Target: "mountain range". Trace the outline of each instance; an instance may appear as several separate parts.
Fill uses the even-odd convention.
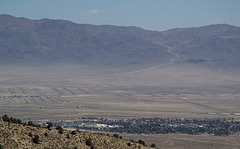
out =
[[[53,63],[62,62],[79,63],[92,65],[121,66],[149,65],[153,66],[170,62],[174,63],[178,62],[191,63],[210,66],[219,66],[239,68],[240,60],[240,27],[224,24],[209,25],[201,27],[183,28],[179,28],[162,31],[151,31],[132,26],[131,27],[103,25],[77,24],[69,21],[45,19],[37,20],[32,20],[25,18],[19,18],[7,15],[0,15],[0,63],[15,63],[30,62]]]

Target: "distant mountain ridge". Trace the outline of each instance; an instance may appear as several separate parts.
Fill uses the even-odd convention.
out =
[[[218,24],[214,25],[206,25],[208,26],[180,29],[173,29],[162,32],[165,35],[159,40],[165,44],[173,48],[175,52],[179,53],[183,57],[184,57],[186,61],[193,59],[199,61],[204,62],[209,65],[218,65],[230,67],[231,66],[239,68],[240,61],[239,56],[240,58],[240,27],[236,27],[231,25],[225,24]]]
[[[204,63],[208,64],[215,63],[230,65],[236,65],[240,64],[239,55],[240,57],[240,27],[237,27],[225,24],[208,25],[208,26],[190,28],[172,29],[163,32],[145,30],[137,27],[128,27],[104,25],[77,24],[69,21],[44,19],[38,20],[31,20],[24,18],[18,18],[7,15],[0,15],[0,63],[21,62],[76,62],[89,64],[108,65],[134,65],[157,64],[165,63],[176,56],[168,51],[170,48],[182,57],[178,60],[183,62]]]
[[[1,47],[0,56],[3,61],[9,61],[10,58],[16,61],[34,60],[55,61],[71,61],[99,63],[107,64],[114,63],[130,63],[139,62],[145,59],[153,59],[157,60],[166,59],[173,56],[167,52],[166,47],[160,46],[155,44],[147,37],[151,32],[135,27],[126,27],[108,26],[106,25],[100,26],[84,24],[79,25],[68,21],[43,19],[41,20],[35,21],[23,18],[18,18],[2,15],[0,17],[0,35]]]

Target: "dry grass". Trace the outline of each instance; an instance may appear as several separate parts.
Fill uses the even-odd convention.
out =
[[[63,130],[63,134],[59,134],[57,130],[49,130],[45,128],[38,128],[29,126],[25,126],[17,124],[8,124],[7,122],[3,122],[0,118],[0,143],[4,148],[13,149],[34,148],[38,149],[47,148],[61,148],[72,149],[76,147],[80,149],[88,149],[93,146],[94,149],[127,149],[127,148],[131,149],[135,149],[139,148],[146,149],[151,148],[145,146],[122,139],[117,138],[98,133],[94,133],[83,131],[85,132],[78,132],[75,134],[71,134],[71,131],[67,130]],[[35,135],[39,135],[39,143],[33,143],[32,139],[33,139]],[[86,142],[90,137],[91,141],[91,145],[87,145]],[[31,132],[32,136],[27,135]],[[46,137],[45,133],[49,134]],[[69,138],[66,137],[69,135]],[[131,144],[130,146],[127,144]]]

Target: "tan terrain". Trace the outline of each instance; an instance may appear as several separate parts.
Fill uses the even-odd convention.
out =
[[[79,132],[77,130],[76,134],[70,134],[73,132],[69,130],[63,130],[63,133],[61,134],[55,129],[49,130],[46,128],[27,126],[29,125],[16,124],[4,122],[0,118],[0,145],[5,149],[17,149],[17,148],[21,149],[25,148],[48,149],[46,148],[53,149],[62,148],[71,149],[75,148],[82,149],[87,149],[91,148],[98,149],[139,149],[137,148],[146,149],[151,148],[137,143],[133,143],[127,140],[122,139],[104,134],[99,133],[95,133],[83,131]],[[38,143],[33,143],[33,137],[34,139],[36,134],[40,137]],[[28,136],[30,132],[33,136]]]

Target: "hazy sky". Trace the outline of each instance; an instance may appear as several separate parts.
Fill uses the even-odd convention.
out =
[[[137,26],[145,29],[156,30],[160,31],[172,28],[185,27],[192,27],[213,24],[225,23],[237,26],[240,26],[240,0],[0,0],[0,14],[7,14],[19,17],[24,17],[32,19],[39,19],[43,18],[58,19],[70,20],[77,23],[84,24],[95,24],[99,25],[104,24],[124,26]]]

